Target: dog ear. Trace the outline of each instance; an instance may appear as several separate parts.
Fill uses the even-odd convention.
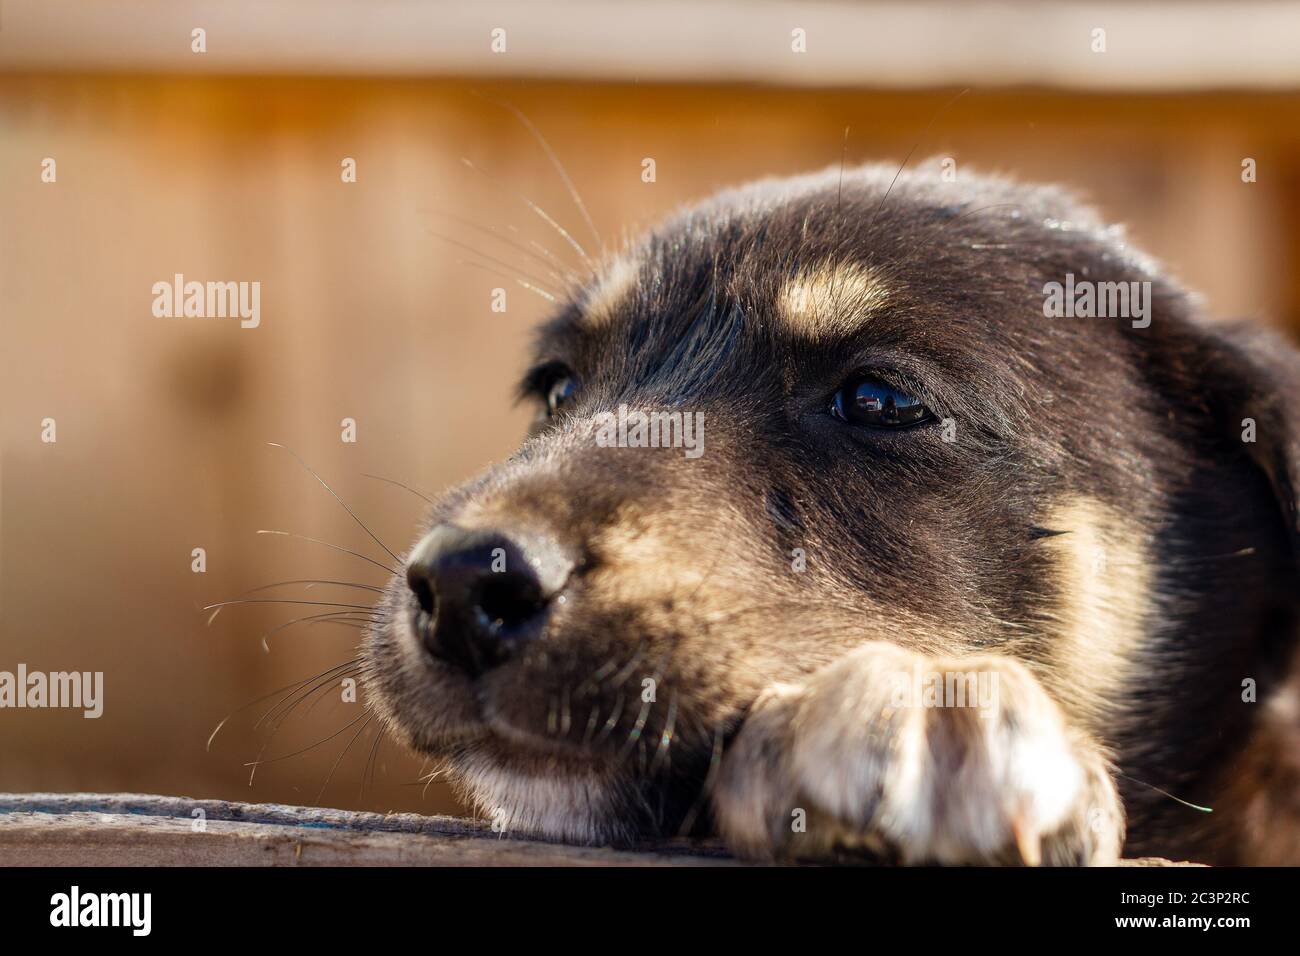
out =
[[[1240,449],[1270,482],[1293,554],[1300,565],[1300,358],[1298,347],[1273,332],[1243,323],[1213,325],[1198,321],[1184,329],[1190,337],[1175,345],[1175,372],[1183,381],[1183,385],[1209,416],[1220,438],[1220,448]]]

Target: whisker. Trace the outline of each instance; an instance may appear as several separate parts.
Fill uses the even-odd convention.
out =
[[[357,612],[347,611],[307,615],[279,625],[264,633],[260,640],[261,647],[265,653],[270,653],[269,638],[280,631],[301,623],[306,622],[310,625],[315,624],[339,624],[356,627],[360,629],[371,623],[377,623],[375,618],[371,617],[362,618],[350,616]]]
[[[400,564],[400,560],[360,519],[326,481],[322,478],[295,452],[287,446],[274,442],[268,442],[269,445],[283,449],[295,458],[331,495],[366,533],[373,540],[396,562]]]
[[[304,683],[315,684],[295,698],[296,691],[291,693],[283,700],[272,707],[254,726],[254,730],[281,707],[286,709],[272,722],[270,734],[259,750],[249,775],[248,786],[252,788],[259,764],[263,755],[270,746],[290,714],[305,700],[329,687],[334,679],[340,679],[352,673],[352,668],[358,664],[358,658],[330,669]]]
[[[303,714],[304,718],[309,717],[320,704],[324,700],[329,699],[330,695],[326,693],[319,693],[315,700],[309,705]],[[360,678],[360,669],[353,671],[346,671],[338,676],[339,681],[352,677]],[[335,685],[331,682],[323,685],[322,690]],[[341,695],[337,702],[342,702]]]
[[[258,728],[288,703],[288,709],[283,712],[284,717],[296,706],[297,702],[289,703],[304,685],[316,685],[308,688],[306,695],[308,696],[323,686],[328,686],[334,678],[343,676],[350,669],[357,666],[361,663],[360,658],[354,658],[338,664],[300,682],[297,686],[299,690],[292,691],[286,697],[271,708],[254,724],[254,729]],[[280,720],[278,715],[274,720]]]
[[[618,657],[614,656],[595,670],[589,678],[579,685],[575,692],[579,698],[584,697],[598,689],[599,685],[608,677],[619,669]],[[590,684],[591,690],[587,689]],[[641,644],[645,643],[643,638]]]
[[[439,777],[449,772],[451,768],[450,762],[444,762],[440,767],[431,772],[425,778],[421,778],[425,783],[424,789],[422,790],[421,799],[425,799],[429,788]]]
[[[271,758],[259,759],[253,762],[247,762],[243,765],[257,768],[264,764],[269,764],[299,756],[337,737],[361,720],[366,718],[367,714],[363,713],[343,727],[326,737],[308,746],[296,751]]]
[[[383,588],[375,586],[338,580],[322,579],[293,579],[271,583],[246,590],[243,594],[251,594],[279,587],[299,584],[314,585],[330,585],[365,590],[382,593]]]
[[[419,491],[403,483],[385,477],[367,473],[363,473],[363,477],[388,483],[403,489],[418,497],[427,503],[432,505],[434,501]]]
[[[509,276],[518,276],[529,281],[525,283],[519,279],[515,280],[526,287],[531,283],[539,290],[552,297],[553,302],[559,293],[547,287],[546,283],[534,276],[499,258],[483,252],[476,248],[442,233],[426,228],[426,233],[436,238],[443,240],[510,271]]]
[[[842,227],[841,215],[843,183],[850,128],[846,126],[844,132],[841,154],[841,160],[838,179],[835,210],[832,218],[835,232],[835,244],[837,248],[841,239]],[[840,270],[832,268],[831,273],[830,298],[832,310],[838,315],[839,311],[839,302],[835,286]]]
[[[369,725],[374,716],[373,713],[368,720],[362,725],[348,743],[335,761],[330,770],[316,797],[315,802],[319,803],[323,794],[339,765],[352,746]]]
[[[384,738],[384,729],[381,723],[378,729],[362,774],[359,798],[364,799],[367,780],[367,774],[369,774],[370,786],[374,786],[379,748]]]
[[[1148,788],[1178,803],[1198,811],[1206,813],[1214,813],[1212,808],[1195,804],[1180,798],[1160,788],[1153,785],[1121,773],[1116,775]]]
[[[667,762],[665,766],[671,767],[671,760],[669,753],[674,734],[678,702],[677,690],[672,688],[670,695],[667,717],[665,723],[655,755],[650,764],[649,773],[653,777],[658,771],[661,759]]]
[[[510,190],[513,195],[555,230],[578,254],[588,269],[594,272],[594,265],[592,259],[581,245],[574,237],[535,203],[531,200],[515,191]],[[462,162],[471,169],[492,181],[494,180],[486,171],[480,168],[467,158],[462,157]]]
[[[549,302],[554,303],[558,301],[557,296],[533,285],[518,276],[511,276],[483,264],[458,258],[458,263],[485,271],[504,279],[514,282],[527,290],[535,293]]]
[[[655,700],[651,699],[642,701],[642,706],[633,725],[629,730],[623,749],[617,758],[617,762],[622,763],[630,754],[632,749],[643,743],[642,735]],[[658,685],[662,682],[665,667],[671,658],[676,648],[676,641],[666,649],[652,669],[651,678],[657,694]],[[641,751],[641,757],[644,762],[645,754],[642,746]]]
[[[908,152],[876,209],[867,229],[869,235],[894,186],[910,159],[932,128],[937,120],[960,98],[971,91],[968,86],[952,97],[933,115],[916,141]]]
[[[535,239],[529,238],[527,242],[530,247],[538,251],[547,262],[552,263],[552,269],[547,271],[556,274],[560,282],[565,285],[572,285],[580,282],[580,277],[573,269],[557,257],[543,244]],[[559,270],[558,274],[553,270]]]
[[[204,606],[202,610],[218,609],[234,605],[251,604],[280,604],[318,606],[325,606],[372,611],[373,605],[348,604],[335,602],[269,598],[246,598],[226,601]]]
[[[678,834],[683,837],[689,835],[716,781],[716,777],[721,764],[723,729],[719,726],[715,728],[713,747],[711,754],[709,767],[699,793],[693,805],[684,818]]]
[[[612,733],[621,717],[622,712],[626,699],[624,693],[620,691],[616,697],[614,707],[609,717],[601,730],[598,741],[603,742]]]
[[[389,574],[398,574],[397,570],[373,559],[359,552],[318,539],[290,532],[279,530],[269,530],[263,529],[256,532],[258,534],[266,534],[290,537],[318,544],[359,558],[379,568]]]
[[[645,643],[644,638],[638,645],[636,652],[632,655],[624,666],[615,677],[612,689],[621,690],[632,677],[644,656]]]
[[[220,720],[208,738],[205,750],[210,751],[212,742],[227,722],[237,714],[287,691],[293,690],[316,678],[312,677],[293,682],[255,699],[233,710]]]
[[[604,243],[577,189],[559,158],[541,132],[519,108],[507,101],[491,99],[475,90],[475,94],[510,112],[526,129],[542,149],[565,186],[572,200],[582,216],[596,241],[597,245],[603,249]]]
[[[622,764],[641,740],[641,736],[643,732],[653,704],[651,700],[644,700],[633,725],[629,730],[626,740],[615,761]]]
[[[530,241],[532,248],[503,235],[499,229],[477,223],[470,219],[440,210],[428,210],[432,214],[446,218],[472,229],[478,230],[543,265],[550,276],[561,285],[573,281],[576,277],[573,271],[547,249],[534,241]]]
[[[527,245],[541,255],[552,267],[547,273],[556,275],[562,285],[566,286],[581,283],[581,277],[570,265],[562,260],[549,248],[535,238],[523,236],[518,227],[508,222],[506,226],[508,231],[526,241]]]
[[[592,707],[589,717],[587,727],[582,742],[584,746],[589,745],[593,739],[597,727],[599,723],[599,704],[595,703]]]

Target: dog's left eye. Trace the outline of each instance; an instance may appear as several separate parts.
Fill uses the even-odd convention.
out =
[[[577,389],[577,381],[570,375],[564,375],[550,384],[546,394],[546,413],[548,417],[556,415],[571,398]]]
[[[916,398],[874,378],[864,377],[855,380],[840,389],[834,396],[830,411],[836,417],[848,423],[880,428],[897,428],[919,423],[931,417],[928,408]]]

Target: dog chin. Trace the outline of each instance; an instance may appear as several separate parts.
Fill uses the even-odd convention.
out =
[[[455,785],[489,822],[493,830],[504,836],[529,836],[580,844],[629,843],[636,835],[625,822],[620,822],[615,794],[617,789],[610,777],[595,768],[547,758],[539,753],[530,760],[522,761],[515,755],[507,760],[489,751],[497,748],[466,748],[450,760]]]

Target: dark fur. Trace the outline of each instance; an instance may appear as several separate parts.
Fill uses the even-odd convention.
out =
[[[457,771],[493,764],[542,778],[576,775],[613,794],[611,809],[593,808],[588,829],[533,824],[552,835],[577,839],[626,839],[710,826],[705,782],[715,747],[729,744],[761,690],[777,681],[798,682],[866,640],[886,640],[933,654],[997,653],[1025,661],[1077,729],[1113,758],[1128,820],[1126,852],[1243,863],[1271,858],[1247,806],[1266,786],[1296,793],[1295,754],[1266,781],[1247,757],[1266,734],[1265,705],[1284,683],[1296,658],[1297,357],[1291,347],[1265,334],[1207,324],[1181,288],[1058,191],[981,178],[947,185],[882,166],[747,186],[685,211],[634,248],[639,280],[606,321],[584,321],[581,293],[541,333],[537,359],[567,363],[582,382],[573,404],[531,436],[515,457],[445,496],[429,519],[555,535],[581,562],[542,638],[519,658],[472,681],[412,646],[406,583],[396,579],[384,599],[391,623],[368,638],[367,661],[382,712],[417,749],[450,756]],[[1052,657],[1055,621],[1068,601],[1046,548],[1073,528],[1049,526],[1051,504],[1079,495],[1122,513],[1155,565],[1140,642],[1112,649],[1135,666],[1118,691],[1096,675],[1063,673]],[[776,318],[780,288],[806,270],[849,262],[872,268],[891,292],[887,305],[844,336],[816,335]],[[958,426],[958,441],[944,443],[935,424],[890,433],[856,430],[826,414],[830,396],[857,370],[879,368]],[[597,448],[591,416],[619,406],[705,412],[707,453],[693,462],[676,450]],[[1135,330],[1126,319],[1043,318],[1043,285],[1071,273],[1096,281],[1152,281],[1151,327]],[[1289,817],[1272,813],[1284,856],[1297,851],[1295,798]],[[653,763],[674,697],[677,720],[667,762]],[[657,703],[641,712],[643,677],[657,678]],[[1189,809],[1143,784],[1216,809],[1211,816]],[[1258,681],[1260,704],[1242,703],[1242,679]],[[1258,443],[1242,443],[1242,419],[1257,420]],[[628,558],[629,536],[661,558]],[[791,549],[806,550],[807,572],[791,572]],[[529,821],[528,807],[508,807],[510,818]]]

